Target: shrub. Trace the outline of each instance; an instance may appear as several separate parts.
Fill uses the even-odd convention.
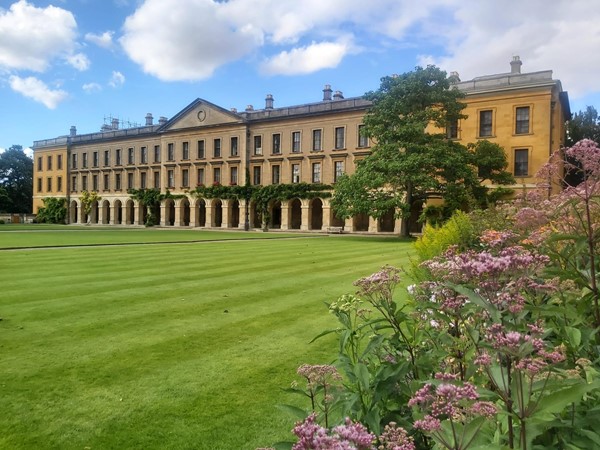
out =
[[[451,246],[455,245],[462,249],[466,249],[471,245],[475,238],[471,221],[468,215],[461,211],[456,211],[448,221],[443,225],[439,227],[435,227],[427,224],[424,228],[422,236],[415,242],[415,247],[419,263],[432,258],[441,254]]]
[[[36,220],[39,223],[43,223],[64,224],[67,214],[67,202],[65,198],[59,198],[49,197],[43,199],[44,207],[40,208],[37,215]]]

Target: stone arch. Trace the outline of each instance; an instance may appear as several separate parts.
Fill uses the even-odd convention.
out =
[[[378,231],[383,232],[394,232],[395,220],[395,216],[394,218],[395,213],[393,208],[390,208],[383,216],[379,218],[378,223]]]
[[[73,200],[72,200],[69,207],[69,223],[74,224],[75,224],[79,223],[78,219],[79,219],[78,215],[79,211],[79,207],[77,201]]]
[[[323,201],[319,198],[315,198],[310,201],[309,205],[310,229],[313,230],[321,230],[323,225]]]
[[[110,210],[110,203],[107,199],[102,201],[101,214],[101,223],[104,224],[110,224],[110,215],[111,217]]]
[[[175,203],[173,199],[169,198],[164,201],[164,209],[165,213],[164,224],[167,226],[174,226],[175,222]]]
[[[119,225],[123,223],[123,217],[122,202],[119,200],[115,200],[113,208],[114,210],[113,214],[113,218],[114,224],[118,224]]]
[[[270,228],[277,229],[281,229],[282,221],[282,206],[281,201],[277,200],[272,200],[269,205],[270,222],[269,224]]]
[[[130,225],[134,224],[134,210],[135,210],[133,201],[134,200],[128,199],[125,204],[125,215],[124,219],[125,224]]]
[[[202,199],[197,199],[194,210],[195,219],[195,223],[197,227],[206,227],[206,202]]]
[[[212,219],[211,217],[212,226],[217,227],[221,227],[223,220],[223,205],[221,200],[219,199],[214,199],[212,205]]]
[[[369,217],[367,214],[361,213],[353,217],[353,231],[368,231],[369,229]]]
[[[190,204],[189,199],[185,198],[180,201],[179,207],[180,209],[180,226],[189,226],[191,217],[190,216]]]
[[[290,229],[301,229],[302,221],[302,205],[301,200],[296,198],[289,202],[289,221],[288,221]]]
[[[234,228],[238,228],[240,223],[240,205],[238,199],[229,200],[228,219],[229,227]]]

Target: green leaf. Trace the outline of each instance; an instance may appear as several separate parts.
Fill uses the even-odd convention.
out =
[[[273,446],[275,450],[291,450],[294,444],[294,442],[278,442],[273,445]]]
[[[451,288],[460,294],[464,295],[474,304],[482,308],[488,312],[494,322],[500,322],[500,313],[497,308],[494,307],[487,302],[478,294],[471,289],[461,285],[457,285],[452,283],[447,283],[447,286]]]
[[[600,383],[596,381],[590,384],[580,383],[567,388],[549,393],[543,398],[539,402],[536,409],[542,413],[561,413],[567,405],[581,400],[585,393],[600,387]]]
[[[370,374],[368,369],[366,365],[361,363],[357,363],[354,368],[354,373],[356,377],[361,388],[365,391],[369,389],[370,385]]]
[[[581,331],[578,329],[573,327],[567,326],[565,329],[567,336],[572,347],[579,347],[579,346],[581,342]]]
[[[282,404],[277,404],[276,408],[291,415],[292,416],[297,418],[301,420],[304,420],[309,414],[308,412],[298,407],[292,405]]]
[[[330,330],[326,330],[320,333],[309,342],[310,343],[312,343],[321,338],[325,336],[334,333],[336,333],[340,330],[336,329],[328,329]]]

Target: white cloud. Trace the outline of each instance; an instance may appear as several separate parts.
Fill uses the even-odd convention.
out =
[[[187,80],[200,80],[210,77],[219,66],[238,59],[248,54],[262,44],[262,32],[249,22],[237,27],[227,18],[217,13],[223,6],[210,0],[179,0],[176,4],[159,0],[146,0],[133,15],[127,18],[124,27],[124,34],[121,38],[120,42],[128,56],[142,67],[144,71],[166,81]]]
[[[106,31],[101,34],[87,33],[85,36],[85,40],[90,42],[100,47],[110,49],[113,45],[113,38],[114,32],[110,31]]]
[[[61,8],[52,6],[44,8],[38,8],[24,0],[12,4],[8,10],[0,9],[0,67],[16,70],[30,70],[38,72],[43,72],[48,68],[52,60],[59,57],[68,58],[72,56],[75,43],[77,25],[72,13]]]
[[[600,9],[591,8],[589,2],[582,0],[554,0],[550,8],[544,0],[522,0],[519,8],[502,8],[491,2],[479,2],[471,4],[457,2],[453,27],[447,29],[444,36],[447,40],[446,56],[437,58],[425,54],[423,61],[434,62],[448,71],[456,70],[460,72],[461,79],[469,79],[477,76],[510,71],[509,63],[513,55],[519,55],[523,61],[522,72],[529,72],[552,69],[554,77],[560,79],[573,98],[599,91],[598,76],[600,69],[600,59],[595,57],[600,44],[600,34],[598,26],[600,22]]]
[[[93,82],[91,83],[87,83],[82,86],[82,88],[85,92],[89,94],[92,93],[99,92],[102,90],[102,86],[97,83]]]
[[[113,71],[112,74],[111,78],[108,84],[112,87],[115,88],[122,86],[125,82],[125,77],[122,73],[117,71]]]
[[[508,71],[511,57],[518,54],[524,62],[523,71],[552,70],[573,97],[600,91],[596,76],[600,71],[600,58],[595,57],[600,44],[600,8],[591,8],[589,0],[553,0],[550,6],[547,0],[521,0],[518,8],[506,7],[491,1],[437,0],[372,0],[311,0],[293,1],[271,0],[179,0],[175,3],[162,0],[140,0],[138,9],[126,21],[120,42],[128,56],[147,72],[163,80],[199,80],[211,77],[218,68],[228,63],[249,57],[254,61],[268,59],[260,67],[270,73],[284,74],[313,71],[337,66],[346,54],[359,48],[372,54],[400,48],[423,49],[420,63],[435,63],[448,71],[458,71],[462,79]],[[338,36],[350,36],[353,49],[345,48]]]
[[[84,71],[90,68],[90,61],[86,55],[81,53],[76,53],[66,57],[67,62],[76,69],[80,71]]]
[[[267,73],[272,75],[279,74],[285,75],[304,74],[315,72],[322,69],[336,67],[349,50],[349,46],[344,43],[324,42],[322,43],[314,43],[308,46],[299,48],[295,48],[290,51],[284,51],[266,61],[263,65],[263,70]]]
[[[16,76],[10,76],[9,83],[13,90],[25,96],[45,105],[48,109],[55,109],[59,103],[66,99],[68,96],[67,92],[60,90],[52,90],[42,81],[34,77],[23,78]]]

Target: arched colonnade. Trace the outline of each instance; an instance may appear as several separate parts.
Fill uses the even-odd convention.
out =
[[[341,227],[348,232],[366,232],[375,233],[382,232],[399,233],[402,220],[395,218],[392,210],[379,220],[362,214],[349,219],[343,220],[336,217],[327,198],[301,199],[297,198],[286,201],[272,201],[269,205],[269,229],[312,231],[326,231],[333,227]],[[244,229],[246,217],[246,203],[235,199],[198,199],[186,197],[175,199],[166,199],[161,202],[158,224],[162,226]],[[70,199],[68,217],[71,224],[123,225],[134,225],[143,226],[147,216],[147,208],[138,201],[128,198],[107,198],[93,203],[89,217],[85,214],[78,199]],[[248,209],[249,227],[257,230],[262,227],[261,219],[254,202],[250,202]]]

